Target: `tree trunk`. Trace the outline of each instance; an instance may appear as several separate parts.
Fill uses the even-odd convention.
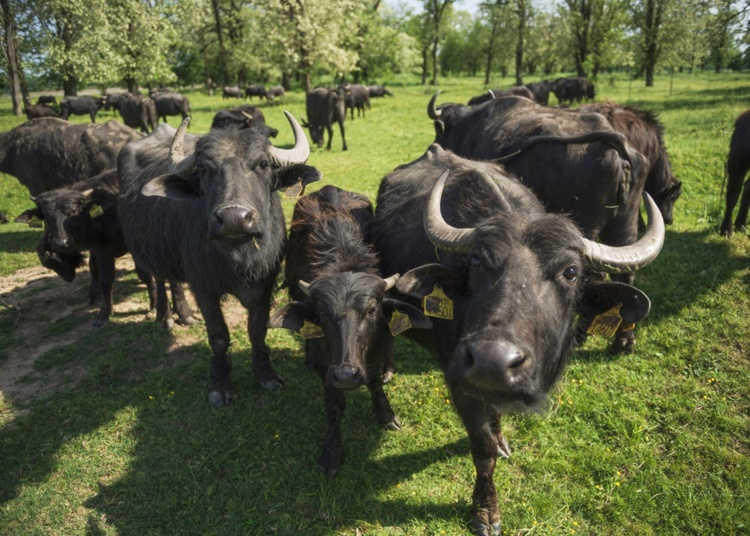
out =
[[[515,63],[515,69],[516,73],[515,86],[523,86],[523,55],[524,37],[527,13],[526,6],[526,0],[516,0],[518,22],[517,29],[518,34],[517,37]]]
[[[436,35],[431,48],[432,78],[430,84],[434,86],[437,85],[438,67],[437,55],[438,43],[438,39]]]
[[[224,43],[223,32],[221,20],[220,9],[218,0],[212,0],[212,8],[214,16],[219,48],[219,58],[222,76],[222,84],[227,87],[230,83],[230,76],[228,68],[227,55]]]
[[[427,74],[428,54],[427,49],[426,47],[422,49],[422,74],[421,81],[422,85],[426,85]]]
[[[645,66],[645,71],[646,87],[653,87],[654,83],[654,72],[658,57],[658,33],[661,21],[661,10],[656,4],[657,0],[646,0],[645,26],[644,30],[645,40],[645,56],[644,60]]]
[[[23,106],[19,75],[20,65],[17,61],[18,57],[15,38],[16,32],[15,21],[10,6],[9,0],[0,0],[0,6],[2,10],[4,32],[3,49],[6,61],[8,78],[10,89],[13,108],[13,113],[17,116],[23,114]]]

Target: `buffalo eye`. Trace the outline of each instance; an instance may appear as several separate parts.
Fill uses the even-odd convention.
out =
[[[376,315],[377,311],[377,307],[374,305],[373,305],[368,309],[367,314],[369,317],[373,317]]]
[[[269,161],[264,159],[263,161],[262,159],[258,165],[258,167],[259,167],[264,170],[268,168],[270,164],[269,165]]]
[[[579,271],[577,266],[572,265],[568,267],[563,271],[563,277],[571,282],[575,282],[577,279]]]
[[[471,268],[477,268],[481,265],[481,261],[477,255],[472,255],[469,260]]]

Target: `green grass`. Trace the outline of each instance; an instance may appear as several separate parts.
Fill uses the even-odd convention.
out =
[[[273,364],[289,385],[281,392],[267,393],[253,381],[246,333],[232,330],[236,404],[217,412],[207,402],[209,351],[202,325],[166,333],[137,314],[119,314],[117,293],[113,321],[102,330],[87,330],[94,313],[78,309],[33,336],[39,341],[18,340],[16,309],[0,301],[0,355],[19,344],[60,340],[66,330],[85,330],[77,343],[52,349],[39,358],[27,381],[39,381],[40,389],[57,377],[72,378],[66,386],[23,405],[6,396],[0,407],[0,534],[49,534],[354,535],[465,535],[474,476],[466,437],[432,357],[404,338],[397,341],[397,375],[386,390],[404,428],[395,434],[377,428],[366,391],[349,393],[343,434],[347,457],[338,478],[328,483],[316,470],[325,425],[320,380],[303,366],[301,340],[281,330],[268,332]],[[651,316],[637,328],[638,346],[633,356],[611,357],[603,339],[591,339],[574,354],[564,379],[550,395],[548,410],[538,415],[505,417],[502,425],[514,451],[510,460],[499,462],[495,473],[505,534],[566,535],[738,535],[750,533],[750,384],[748,370],[750,347],[750,241],[743,233],[724,240],[717,231],[723,212],[721,193],[723,167],[734,118],[750,104],[750,75],[677,75],[670,95],[669,78],[657,79],[654,89],[622,79],[600,80],[597,96],[657,111],[666,128],[666,142],[675,173],[685,185],[661,256],[635,279],[653,301]],[[396,98],[374,99],[366,118],[346,121],[349,152],[344,152],[336,129],[331,152],[314,149],[309,162],[324,173],[312,190],[329,183],[375,197],[380,179],[394,167],[420,157],[435,135],[425,110],[432,89],[406,84],[392,87]],[[14,223],[0,226],[0,276],[37,264],[34,248],[40,232]],[[263,106],[267,123],[281,130],[276,145],[293,142],[281,110],[304,117],[304,96],[296,91],[279,106]],[[192,93],[193,133],[207,132],[214,111],[237,103]],[[12,177],[0,175],[0,209],[12,217],[29,206],[26,193]],[[439,102],[464,101],[484,90],[478,78],[443,79]],[[26,302],[56,282],[23,289],[18,304],[23,315],[51,315],[47,310],[29,311]],[[10,115],[8,99],[0,100],[0,128],[7,129],[22,121]],[[133,277],[115,288],[121,297],[138,291]],[[84,287],[68,300],[73,307],[86,301]],[[294,203],[284,201],[285,213],[289,219]],[[175,336],[189,342],[175,346]]]

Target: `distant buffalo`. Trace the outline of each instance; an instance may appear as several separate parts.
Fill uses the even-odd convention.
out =
[[[262,99],[267,97],[267,92],[265,87],[261,84],[256,84],[254,85],[248,85],[245,89],[245,99],[250,98],[251,101],[253,97],[258,97]]]
[[[154,130],[158,122],[156,112],[156,108],[153,100],[149,97],[126,93],[120,98],[119,109],[125,124],[133,128],[139,128],[141,132],[148,133]]]
[[[105,98],[98,98],[91,96],[65,96],[60,103],[61,113],[61,118],[67,120],[70,115],[89,115],[92,123],[95,123],[95,116],[104,104]]]
[[[222,98],[243,98],[243,93],[242,89],[237,86],[230,87],[228,86],[224,86],[222,92]]]
[[[277,129],[270,127],[265,124],[265,118],[263,113],[259,108],[249,105],[242,105],[233,109],[221,110],[215,115],[210,129],[240,130],[253,128],[267,137],[276,137],[278,133]]]
[[[285,93],[284,87],[280,85],[270,87],[268,90],[267,95],[267,99],[272,102],[275,98],[284,97]]]
[[[190,108],[189,101],[187,97],[179,93],[166,91],[153,94],[152,98],[156,111],[157,123],[160,118],[165,122],[167,122],[166,116],[175,116],[179,115],[183,120],[190,115]]]
[[[344,122],[346,118],[345,97],[345,91],[341,87],[335,90],[322,87],[317,87],[306,94],[306,100],[307,122],[303,123],[305,127],[309,128],[311,140],[318,146],[322,148],[324,137],[323,133],[324,129],[328,132],[328,140],[325,150],[330,150],[333,131],[332,123],[338,123],[342,139],[342,150],[346,151],[348,148],[346,143]]]
[[[386,95],[393,96],[393,93],[387,89],[384,85],[371,85],[367,86],[368,92],[370,97],[378,98],[383,97]]]
[[[60,114],[53,108],[45,104],[37,104],[33,105],[29,105],[25,107],[25,112],[28,120],[45,117],[60,117]]]

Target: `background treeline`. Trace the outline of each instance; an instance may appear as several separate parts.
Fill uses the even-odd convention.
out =
[[[395,82],[399,75],[420,76],[423,83],[435,83],[440,75],[483,76],[487,85],[509,76],[508,84],[522,84],[524,75],[545,76],[562,71],[595,78],[610,70],[626,71],[652,85],[654,73],[661,70],[726,69],[740,70],[750,67],[747,20],[750,2],[727,0],[491,0],[480,4],[475,14],[463,10],[462,0],[423,0],[406,4],[398,0],[388,3],[378,0],[11,0],[0,0],[2,12],[3,84],[14,95],[27,95],[30,90],[57,88],[72,96],[83,86],[122,86],[133,92],[142,87],[204,84],[209,87],[263,83],[308,88],[318,81]]]

